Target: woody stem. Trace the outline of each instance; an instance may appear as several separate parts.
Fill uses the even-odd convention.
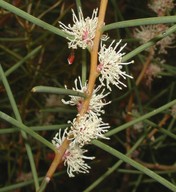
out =
[[[81,110],[80,112],[80,116],[84,115],[86,112],[88,108],[89,104],[93,91],[96,79],[98,75],[97,71],[97,67],[98,53],[99,45],[102,31],[101,33],[101,31],[104,24],[104,19],[108,0],[101,0],[99,12],[97,28],[95,33],[95,37],[93,42],[93,46],[90,55],[91,53],[91,65],[89,78],[88,83],[87,94]],[[51,179],[57,167],[62,161],[62,157],[64,154],[70,143],[68,139],[65,139],[61,146],[60,146],[58,150],[55,154],[55,157],[47,173],[45,178]],[[46,183],[47,181],[43,182]]]
[[[83,104],[82,108],[80,112],[80,116],[81,115],[85,114],[88,108],[89,104],[93,91],[96,79],[98,75],[97,70],[98,53],[99,45],[101,37],[102,32],[102,28],[104,24],[104,20],[107,6],[108,0],[101,0],[99,12],[97,28],[96,27],[95,37],[93,42],[93,46],[91,50],[91,56],[90,73],[88,83],[87,92],[87,96]]]

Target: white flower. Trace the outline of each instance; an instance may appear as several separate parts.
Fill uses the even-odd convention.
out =
[[[102,119],[95,115],[90,115],[86,113],[82,116],[79,117],[79,119],[74,118],[73,122],[68,122],[72,124],[71,129],[71,133],[73,136],[71,139],[73,144],[76,143],[80,145],[81,146],[83,146],[90,143],[92,139],[99,139],[97,138],[109,139],[103,135],[106,133],[110,127],[108,123],[103,123]]]
[[[98,115],[98,116],[103,113],[104,113],[104,110],[101,109],[106,105],[110,104],[111,102],[112,101],[106,102],[105,97],[111,93],[109,92],[108,92],[104,94],[105,90],[104,88],[100,93],[100,89],[103,87],[100,85],[95,89],[94,88],[93,92],[92,96],[90,100],[89,108],[88,109],[88,113],[93,114],[91,113],[95,114],[94,113]]]
[[[69,47],[70,48],[77,49],[77,47],[83,48],[83,49],[87,48],[87,46],[91,48],[93,45],[93,40],[95,36],[95,33],[98,21],[97,12],[98,14],[98,9],[96,9],[94,10],[91,18],[89,17],[88,17],[84,19],[84,17],[81,9],[79,9],[78,18],[77,17],[74,11],[72,10],[73,21],[74,23],[72,27],[70,24],[67,26],[62,23],[63,22],[58,22],[60,23],[60,27],[68,34],[73,36],[73,40],[72,38],[68,38],[70,42],[68,43]]]
[[[104,81],[105,79],[108,90],[111,90],[111,88],[108,84],[112,84],[116,86],[120,89],[122,84],[125,88],[126,86],[125,84],[121,82],[120,77],[122,77],[125,79],[127,78],[125,77],[133,78],[127,74],[126,73],[125,71],[122,71],[122,65],[126,65],[132,63],[133,63],[133,61],[131,62],[123,63],[122,60],[122,56],[126,53],[121,53],[121,52],[124,48],[126,45],[126,44],[122,47],[116,52],[116,48],[118,47],[121,42],[121,39],[115,46],[113,49],[112,45],[113,45],[115,41],[114,41],[110,44],[108,48],[106,48],[106,46],[101,44],[101,47],[99,53],[99,60],[100,64],[97,67],[97,71],[101,74],[99,77],[99,79],[102,85],[105,86]]]
[[[88,157],[84,155],[83,154],[88,151],[81,148],[77,145],[73,145],[75,146],[71,146],[66,152],[64,156],[65,160],[64,161],[64,165],[67,165],[67,172],[69,176],[70,177],[74,177],[74,172],[77,173],[89,173],[90,166],[87,163],[86,164],[84,159],[87,159],[92,160],[96,157]]]
[[[142,26],[140,28],[136,28],[133,35],[135,36],[133,37],[140,39],[140,43],[142,44],[147,42],[160,34],[164,33],[168,28],[168,26],[161,24],[156,25]],[[173,44],[175,36],[176,35],[172,34],[168,36],[167,36],[159,41],[154,45],[154,49],[157,50],[158,48],[158,53],[166,54],[167,52],[166,48],[173,48],[172,44]]]
[[[63,98],[62,101],[64,104],[68,104],[72,106],[75,106],[76,105],[79,112],[81,110],[82,104],[84,100],[84,98],[79,96],[75,96],[69,95],[70,99],[69,101],[65,101]],[[86,82],[83,86],[80,78],[79,76],[77,80],[76,78],[74,82],[75,86],[75,89],[73,86],[72,90],[77,91],[82,93],[86,93],[87,89],[87,84]],[[67,89],[67,86],[64,87]]]
[[[174,0],[151,0],[151,3],[148,4],[148,7],[158,14],[158,16],[164,16],[168,14],[169,14],[169,12],[173,9],[175,5],[173,1]]]
[[[69,145],[68,149],[65,152],[62,158],[63,162],[64,160],[64,165],[67,166],[67,172],[70,178],[75,176],[74,173],[88,173],[90,168],[91,167],[87,164],[86,164],[84,159],[89,159],[91,160],[95,158],[93,157],[88,157],[83,155],[83,154],[88,151],[81,148],[77,145]],[[59,148],[62,144],[62,143],[65,139],[66,138],[68,133],[66,129],[64,132],[62,137],[61,134],[61,128],[58,133],[55,136],[52,141],[53,144],[59,149]]]
[[[61,135],[61,130],[60,128],[58,133],[56,133],[56,134],[52,140],[52,142],[56,147],[58,149],[66,138],[68,137],[68,132],[67,127],[64,131],[63,135]]]
[[[93,93],[91,98],[90,101],[89,105],[88,110],[87,112],[92,113],[90,114],[94,113],[98,115],[101,115],[99,114],[104,113],[104,110],[101,109],[106,105],[110,103],[111,102],[106,102],[104,98],[109,94],[109,92],[104,94],[105,90],[104,88],[100,93],[101,86],[98,86],[97,88],[93,90]],[[84,99],[83,97],[69,95],[70,99],[69,101],[65,101],[63,98],[62,101],[64,104],[68,104],[73,106],[76,105],[79,113],[80,109],[81,110]],[[87,88],[87,81],[83,86],[80,77],[77,77],[79,78],[75,80],[75,88],[72,88],[73,90],[81,92],[86,94]],[[78,84],[79,81],[79,86]]]
[[[134,32],[133,34],[134,38],[140,39],[140,43],[142,44],[147,42],[156,36],[156,25],[149,25],[147,26],[140,26],[139,28],[135,28]]]
[[[176,46],[173,46],[173,44],[175,41],[174,42],[175,36],[175,34],[170,34],[172,35],[167,36],[161,40],[156,43],[157,46],[159,46],[159,53],[166,54],[167,54],[167,50],[165,49],[169,48],[173,48]],[[159,34],[164,33],[169,27],[163,24],[159,24],[157,25],[156,26],[156,31],[157,29],[156,33]]]

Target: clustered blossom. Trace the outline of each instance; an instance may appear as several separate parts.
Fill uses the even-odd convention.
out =
[[[105,89],[101,89],[101,86],[97,86],[93,91],[92,97],[91,97],[87,113],[81,116],[77,115],[77,119],[76,117],[73,121],[67,121],[71,126],[69,132],[67,128],[61,136],[61,129],[55,136],[52,141],[55,146],[59,149],[59,148],[64,140],[66,138],[70,140],[69,148],[66,151],[63,157],[64,165],[67,165],[67,172],[70,177],[74,177],[74,173],[88,173],[89,166],[86,164],[84,159],[93,159],[93,157],[89,157],[82,155],[87,151],[82,149],[85,145],[90,144],[91,140],[100,138],[103,139],[109,139],[103,135],[110,129],[109,123],[104,123],[99,116],[104,113],[103,107],[111,102],[106,102],[104,98],[109,94],[109,92],[105,93]],[[70,99],[71,100],[65,101],[63,98],[62,101],[64,104],[68,104],[72,106],[77,106],[78,112],[81,110],[82,105],[84,101],[82,97],[78,96],[69,95]],[[80,77],[74,81],[75,87],[71,88],[74,90],[83,93],[87,94],[87,82],[83,85],[81,81]]]
[[[75,106],[76,104],[78,112],[81,110],[82,104],[84,100],[84,98],[79,96],[77,96],[69,95],[70,99],[70,100],[67,101],[63,99],[62,100],[63,103],[68,105],[68,104],[72,106]],[[83,86],[80,78],[79,76],[77,80],[76,78],[74,82],[75,86],[75,89],[73,86],[72,90],[83,93],[87,94],[86,93],[87,88],[87,84],[86,81],[84,85]],[[67,86],[64,87],[67,89]]]
[[[76,117],[73,121],[74,122],[68,122],[72,124],[71,127],[71,135],[72,133],[71,141],[72,139],[74,144],[75,143],[79,144],[81,147],[91,142],[91,140],[100,138],[105,139],[107,139],[108,138],[103,135],[108,131],[109,127],[109,125],[108,123],[104,123],[101,118],[97,117],[96,115],[94,116],[91,115],[91,117],[87,112],[86,114],[80,117],[78,121],[77,121]]]
[[[162,16],[166,15],[173,9],[175,5],[173,1],[174,0],[151,0],[151,3],[148,4],[148,7],[154,11],[156,13],[157,13],[158,16]]]
[[[88,112],[91,114],[95,114],[99,116],[100,114],[104,113],[104,110],[101,109],[106,105],[110,103],[110,101],[108,102],[105,101],[105,97],[110,93],[108,92],[104,94],[105,90],[104,88],[100,93],[101,86],[99,86],[93,90],[92,97],[89,104]],[[75,106],[76,104],[78,112],[80,112],[82,108],[82,103],[83,105],[84,98],[79,96],[75,96],[69,95],[70,99],[71,100],[65,101],[63,98],[62,101],[64,104],[68,104],[72,106]],[[72,89],[79,92],[84,93],[85,93],[86,96],[87,86],[87,81],[83,86],[80,77],[77,77],[79,78],[75,80],[75,88],[73,87]],[[79,81],[79,86],[78,84]]]
[[[116,44],[114,48],[112,47],[115,41],[114,41],[108,46],[110,47],[106,48],[106,45],[102,45],[101,43],[101,47],[99,53],[99,64],[97,67],[97,71],[101,74],[99,77],[101,84],[105,86],[104,81],[106,81],[106,85],[109,90],[111,90],[111,88],[108,84],[112,84],[116,86],[120,89],[122,89],[121,86],[127,87],[126,86],[120,79],[121,76],[124,79],[126,79],[126,77],[133,78],[129,75],[125,73],[127,72],[123,71],[122,70],[122,65],[126,65],[131,63],[134,61],[128,62],[126,63],[122,62],[122,56],[126,53],[121,53],[121,52],[124,48],[127,45],[122,46],[117,52],[116,49],[119,45],[122,42],[120,41],[117,43]]]
[[[165,49],[170,48],[171,48],[175,47],[173,45],[175,37],[175,34],[170,34],[172,35],[167,36],[161,40],[159,41],[158,41],[156,45],[159,46],[159,53],[166,54],[167,54],[167,50]],[[163,24],[160,24],[156,26],[157,30],[158,35],[159,34],[164,33],[164,31],[166,31],[169,27]]]
[[[156,36],[157,25],[149,25],[147,26],[140,26],[139,28],[135,28],[134,31],[133,36],[138,39],[139,39],[141,44],[148,42],[150,40]]]
[[[67,172],[70,177],[75,177],[74,172],[77,173],[88,173],[90,168],[90,167],[87,163],[86,164],[84,159],[88,159],[91,160],[95,158],[93,157],[88,157],[84,155],[83,154],[88,151],[81,148],[77,145],[70,145],[68,149],[66,150],[62,159],[64,161],[64,165],[67,166]],[[68,135],[67,128],[64,132],[62,136],[61,133],[61,128],[58,133],[55,136],[52,141],[53,144],[59,149],[59,148],[62,144],[65,139],[66,139]]]
[[[98,11],[98,9],[96,9],[94,10],[91,18],[89,17],[88,17],[84,19],[84,17],[81,9],[79,9],[78,18],[77,17],[74,11],[72,10],[73,21],[74,23],[72,27],[70,24],[67,26],[61,22],[58,23],[60,23],[60,27],[68,34],[74,37],[72,38],[68,38],[70,42],[68,43],[68,47],[70,48],[77,49],[77,47],[84,49],[88,47],[90,47],[90,49],[93,45],[93,40],[95,36],[95,32],[97,25],[98,19],[97,15]]]
[[[81,114],[82,107],[84,103],[85,98],[80,96],[79,93],[77,96],[69,95],[69,100],[62,99],[62,102],[65,104],[77,107],[78,113],[77,117],[72,121],[68,121],[71,127],[66,129],[62,135],[61,130],[56,134],[52,141],[59,151],[59,149],[63,142],[66,138],[70,141],[68,149],[65,152],[62,158],[64,165],[67,165],[67,172],[70,177],[73,177],[75,173],[88,173],[90,168],[85,162],[85,159],[92,159],[95,157],[90,157],[84,156],[85,150],[82,148],[86,145],[90,144],[93,139],[109,139],[104,135],[110,127],[108,123],[104,123],[100,116],[104,113],[103,107],[111,102],[106,102],[105,97],[109,95],[111,90],[110,84],[114,85],[121,89],[121,85],[125,87],[127,86],[122,82],[120,78],[126,79],[127,77],[132,78],[132,77],[122,70],[123,65],[131,64],[134,61],[126,63],[122,62],[122,58],[125,54],[120,52],[123,50],[126,45],[120,47],[118,51],[115,51],[121,42],[122,41],[117,42],[113,49],[114,40],[107,49],[105,45],[101,44],[100,50],[98,54],[99,58],[99,64],[97,67],[96,75],[99,75],[100,85],[94,87],[88,106],[87,111],[83,114]],[[79,8],[78,19],[76,16],[75,12],[72,10],[74,24],[71,26],[70,24],[67,26],[60,22],[60,26],[65,32],[74,38],[69,38],[68,48],[76,49],[79,47],[83,49],[88,48],[92,48],[98,21],[97,15],[98,9],[94,10],[91,19],[90,17],[84,18],[82,11]],[[89,95],[88,90],[88,85],[86,81],[83,85],[79,76],[74,82],[76,86],[71,89],[73,90],[82,93],[86,96]],[[102,34],[101,41],[105,41],[109,38]],[[104,86],[106,86],[109,90],[107,92]],[[68,88],[65,86],[66,90]]]
[[[161,24],[156,25],[142,26],[140,28],[136,28],[133,35],[135,38],[140,39],[140,43],[142,44],[147,42],[155,37],[160,34],[164,33],[168,28],[168,26]],[[157,42],[154,47],[155,51],[156,50],[158,49],[158,53],[166,54],[167,52],[166,48],[170,48],[174,47],[172,45],[174,41],[175,35],[173,34],[171,35],[170,35]]]

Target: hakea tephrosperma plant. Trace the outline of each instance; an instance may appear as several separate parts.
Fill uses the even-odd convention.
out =
[[[100,39],[100,49],[97,55],[99,63],[96,68],[96,75],[99,79],[100,83],[96,88],[93,84],[93,89],[88,102],[88,105],[85,111],[83,113],[83,106],[85,102],[84,98],[78,96],[74,96],[70,95],[70,100],[66,101],[63,98],[62,102],[69,105],[76,106],[78,111],[77,117],[71,121],[69,119],[68,123],[71,124],[71,127],[65,129],[63,134],[61,134],[61,130],[55,135],[52,141],[55,146],[59,150],[63,143],[66,138],[70,142],[62,157],[62,160],[67,167],[67,172],[70,177],[74,177],[76,173],[89,173],[90,166],[84,161],[87,159],[94,159],[94,157],[88,157],[84,155],[86,151],[83,147],[91,142],[92,139],[100,139],[98,138],[109,139],[103,135],[105,134],[110,127],[108,123],[104,123],[100,115],[106,112],[103,109],[104,106],[110,103],[110,100],[108,103],[104,98],[110,93],[111,89],[111,85],[114,85],[120,89],[127,86],[122,82],[121,78],[126,79],[127,77],[132,78],[131,76],[126,73],[123,69],[123,65],[127,65],[133,62],[133,61],[125,63],[121,61],[124,54],[122,51],[126,45],[120,46],[121,40],[118,42],[113,41],[108,47],[104,44],[108,37],[101,34]],[[82,48],[83,49],[87,48],[91,51],[94,45],[94,39],[96,35],[96,31],[98,26],[98,9],[93,10],[93,13],[91,17],[84,18],[81,8],[79,9],[78,18],[72,9],[73,19],[73,25],[69,24],[68,26],[59,21],[61,29],[68,34],[73,36],[73,38],[68,38],[68,47],[72,49]],[[84,93],[85,95],[89,95],[88,91],[88,87],[89,81],[85,82],[83,85],[79,76],[75,81],[75,86],[73,90]],[[107,93],[106,89],[110,90]]]

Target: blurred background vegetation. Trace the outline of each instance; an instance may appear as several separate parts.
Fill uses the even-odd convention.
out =
[[[87,62],[87,76],[89,68],[89,55],[87,50],[75,50],[75,60],[72,65],[68,65],[67,59],[71,51],[67,46],[67,40],[41,28],[1,8],[0,9],[0,62],[4,70],[16,101],[24,124],[39,132],[38,133],[50,141],[60,127],[66,127],[67,121],[73,119],[76,114],[75,108],[64,106],[60,99],[64,96],[34,93],[30,92],[32,88],[39,85],[59,87],[66,85],[70,88],[74,85],[74,80],[79,74],[81,77],[81,67],[83,62]],[[176,77],[175,48],[169,49],[167,55],[161,55],[161,59],[165,58],[167,67],[165,67],[159,78],[153,80],[151,87],[147,87],[145,76],[138,87],[135,85],[135,81],[140,73],[148,53],[143,52],[134,58],[135,64],[130,66],[127,70],[135,78],[128,83],[128,88],[124,88],[122,91],[113,87],[113,91],[107,100],[113,100],[110,105],[106,106],[106,113],[103,118],[105,122],[109,122],[112,128],[116,127],[128,121],[127,107],[130,102],[131,95],[133,95],[133,104],[132,109],[138,112],[130,116],[130,120],[135,118],[167,103],[175,98],[176,92]],[[19,131],[4,121],[0,121],[0,192],[3,187],[22,182],[25,186],[10,190],[8,191],[23,192],[34,191],[31,172],[23,138]],[[136,161],[140,161],[146,166],[154,170],[176,185],[176,168],[174,165],[176,161],[175,139],[167,136],[161,132],[157,132],[154,136],[141,144],[134,152],[132,156]],[[68,178],[64,166],[59,166],[55,176],[47,187],[46,191],[57,191],[62,192],[66,191],[77,192],[83,191],[112,166],[118,159],[97,148],[88,145],[90,156],[96,155],[96,159],[91,164],[92,169],[89,174],[80,174],[73,178]],[[137,171],[129,165],[122,163],[118,169],[117,169],[92,191],[100,192],[147,192],[152,191],[159,192],[163,191],[165,192],[170,191],[152,179]],[[75,1],[63,0],[9,0],[8,2],[36,17],[54,26],[59,27],[58,20],[66,24],[72,23],[72,18],[71,9],[77,10]],[[176,125],[175,120],[171,115],[171,109],[169,109],[151,118],[151,122],[142,122],[142,131],[137,130],[133,127],[127,138],[127,131],[123,131],[115,135],[105,143],[126,154],[127,145],[132,146],[140,137],[149,135],[148,129],[152,129],[163,120],[162,126],[176,134]],[[135,0],[109,0],[105,23],[110,23],[123,20],[142,18],[156,16],[147,6],[147,1]],[[39,177],[43,177],[49,167],[54,155],[50,150],[29,136],[29,142],[31,146],[35,161]],[[113,39],[121,39],[128,44],[125,51],[127,53],[139,46],[139,41],[133,38],[133,28],[108,31],[108,35]],[[0,81],[0,110],[13,117],[14,116],[3,84]],[[84,16],[91,15],[93,9],[99,6],[100,1],[91,0],[82,2]],[[7,71],[13,66],[21,61],[20,67],[13,72]],[[155,165],[163,165],[163,167],[158,167]],[[126,140],[130,137],[130,141]],[[155,125],[151,124],[152,121]],[[9,130],[9,132],[3,130]]]

